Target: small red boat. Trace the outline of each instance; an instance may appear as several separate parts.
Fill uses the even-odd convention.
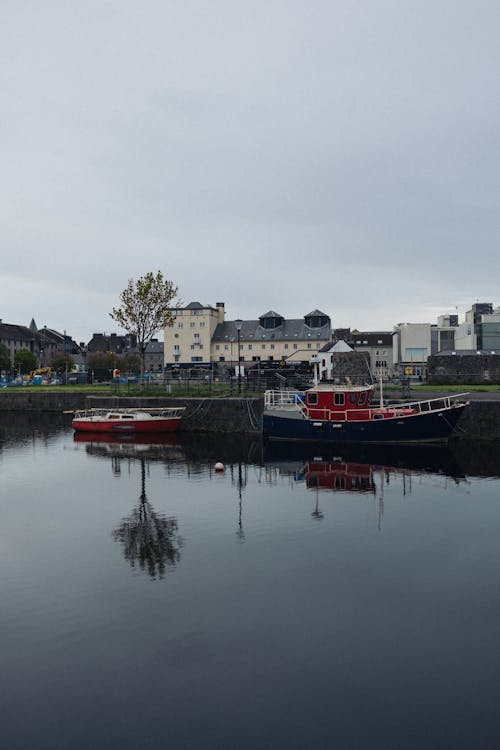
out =
[[[158,409],[89,409],[76,412],[71,424],[76,432],[83,432],[121,434],[152,433],[158,433],[173,432],[177,430],[185,407],[171,407]]]

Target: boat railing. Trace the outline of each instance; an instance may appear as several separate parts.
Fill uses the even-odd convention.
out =
[[[307,409],[303,399],[303,393],[296,390],[267,390],[264,395],[264,403],[265,409],[288,409],[292,406],[305,414]]]
[[[456,406],[455,401],[470,395],[466,392],[462,393],[454,394],[448,394],[443,396],[430,399],[411,402],[403,402],[389,406],[386,408],[395,410],[400,409],[411,409],[418,412],[437,411],[441,409],[448,409]]]
[[[169,416],[173,417],[179,415],[187,408],[183,406],[175,406],[171,407],[133,407],[129,408],[121,407],[116,408],[110,407],[103,408],[99,407],[84,408],[75,410],[67,410],[63,413],[69,413],[74,414],[75,419],[98,417],[105,417],[108,413],[119,414],[129,414],[137,412],[147,413],[156,416]]]

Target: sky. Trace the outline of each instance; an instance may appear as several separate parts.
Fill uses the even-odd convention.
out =
[[[438,314],[463,313],[478,301],[500,305],[500,3],[496,0],[224,0],[3,0],[0,6],[0,316],[7,323],[47,325],[87,343],[95,332],[121,332],[109,315],[129,279],[159,270],[177,285],[180,304],[225,302],[227,319],[254,319],[271,309],[288,318],[300,318],[317,307],[330,316],[334,327],[389,331],[399,322],[436,322]]]

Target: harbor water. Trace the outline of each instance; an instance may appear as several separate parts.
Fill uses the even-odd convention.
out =
[[[488,446],[373,448],[263,444],[259,440],[198,436],[112,441],[93,437],[77,438],[67,423],[0,416],[0,705],[2,746],[7,750],[58,750],[178,748],[228,749],[337,748],[344,750],[492,750],[499,746],[500,516],[500,447]]]

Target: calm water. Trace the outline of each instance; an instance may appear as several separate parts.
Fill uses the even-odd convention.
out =
[[[6,419],[0,419],[0,655],[0,734],[5,750],[117,748],[292,748],[481,750],[500,747],[500,448],[448,450],[384,450],[266,449],[257,442],[207,439],[148,444],[76,441],[67,426]],[[217,460],[227,465],[224,474],[213,471]]]

